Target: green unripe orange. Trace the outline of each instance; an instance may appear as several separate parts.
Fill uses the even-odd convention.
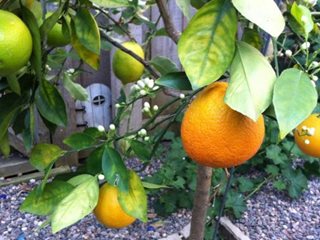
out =
[[[140,79],[144,71],[144,66],[138,61],[134,58],[128,54],[119,49],[114,53],[112,64],[113,71],[117,78],[124,84],[134,82]],[[122,44],[125,48],[126,48],[134,53],[143,59],[144,59],[144,52],[140,45],[134,42],[126,42]]]
[[[22,20],[14,14],[10,12],[4,10],[0,10],[0,76],[7,76],[16,72],[21,68],[28,62],[32,52],[32,37],[30,31]]]

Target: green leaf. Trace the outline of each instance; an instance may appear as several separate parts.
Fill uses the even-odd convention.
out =
[[[295,198],[299,197],[304,189],[306,189],[308,181],[304,174],[302,173],[301,169],[296,169],[296,170],[289,168],[282,170],[282,173],[284,177],[285,177],[289,184],[288,185],[288,192],[290,197]]]
[[[99,6],[107,8],[112,8],[125,7],[130,6],[130,4],[128,0],[92,0],[90,1],[98,5]]]
[[[282,139],[292,130],[305,119],[311,114],[317,103],[317,98],[318,98],[316,90],[312,84],[307,74],[297,69],[292,68],[284,71],[276,81],[274,88],[273,102],[276,114],[277,120],[279,124],[280,132],[280,138]]]
[[[208,3],[199,10],[194,16],[181,36],[178,45],[178,54],[181,62],[191,83],[193,89],[197,89],[207,85],[219,79],[225,72],[228,68],[233,58],[235,49],[235,43],[237,28],[237,19],[236,12],[229,0],[216,0]]]
[[[259,33],[256,29],[246,28],[245,27],[242,37],[242,41],[245,42],[254,47],[258,50],[260,51],[261,50],[263,45],[263,41]]]
[[[67,125],[67,120],[68,122],[65,103],[62,97],[56,87],[52,85],[47,81],[46,80],[42,80],[42,81],[36,92],[35,99],[36,104],[37,108],[43,117],[44,117],[49,121],[57,125],[64,127]]]
[[[5,78],[7,78],[7,82],[11,90],[15,93],[19,95],[21,95],[21,91],[20,84],[16,76],[14,75],[10,75]]]
[[[285,21],[280,10],[274,0],[231,0],[236,9],[246,18],[257,25],[262,29],[273,37],[277,37],[281,34],[284,29],[285,25]]]
[[[73,149],[78,151],[86,149],[91,147],[95,144],[96,140],[89,135],[88,135],[84,133],[74,133],[63,140],[63,143],[67,145]]]
[[[136,154],[138,158],[146,162],[150,161],[151,159],[152,149],[144,143],[137,140],[131,140],[130,143],[131,148],[135,154]]]
[[[91,176],[90,179],[88,176],[87,180],[81,183],[76,187],[58,204],[51,217],[51,222],[52,232],[55,233],[75,223],[83,218],[87,215],[91,213],[97,204],[99,195],[99,185],[96,177]]]
[[[87,174],[80,174],[82,175],[78,175],[71,178],[67,181],[68,183],[75,187],[78,186],[83,183],[87,181],[91,181],[89,180],[93,177],[91,175]]]
[[[105,144],[102,159],[102,165],[103,173],[105,176],[106,181],[110,184],[116,186],[118,186],[121,191],[128,191],[129,177],[129,173],[119,153],[114,149],[106,145]]]
[[[52,29],[54,26],[58,21],[61,16],[64,6],[64,4],[60,4],[59,8],[55,11],[52,13],[51,11],[48,15],[48,18],[46,15],[46,18],[41,25],[40,28],[41,39],[44,39]]]
[[[142,184],[144,188],[153,189],[169,188],[169,187],[165,185],[161,185],[148,182],[142,181]]]
[[[292,5],[290,12],[291,14],[295,19],[298,24],[303,27],[305,36],[307,37],[309,33],[313,30],[314,24],[310,10],[306,7],[302,5],[298,5],[295,1]]]
[[[278,165],[279,164],[283,164],[287,162],[289,160],[286,154],[283,153],[281,148],[277,145],[271,145],[266,148],[266,157],[273,161],[273,163]]]
[[[232,63],[230,71],[231,76],[230,83],[226,92],[225,101],[230,107],[255,121],[260,117],[261,113],[265,111],[271,103],[274,83],[276,79],[276,75],[272,67],[263,55],[255,48],[244,42],[238,42],[236,54]]]
[[[41,171],[45,169],[51,164],[66,153],[66,152],[56,145],[41,143],[43,144],[38,144],[32,149],[30,157],[30,163],[37,169]]]
[[[90,127],[86,128],[83,132],[83,133],[88,135],[95,139],[99,138],[105,135],[104,134],[104,133],[99,131],[96,127]]]
[[[83,101],[87,101],[88,99],[88,93],[85,88],[84,88],[79,84],[74,82],[72,78],[73,75],[68,74],[70,73],[65,72],[63,76],[62,82],[64,86],[73,98],[77,100]]]
[[[174,72],[178,72],[179,70],[177,66],[173,61],[166,57],[162,56],[157,56],[151,59],[150,64],[154,66],[159,72],[162,76],[163,75]]]
[[[26,212],[38,215],[47,215],[51,214],[60,201],[65,197],[72,191],[74,187],[70,184],[66,182],[56,180],[46,184],[44,189],[39,196],[39,185],[31,191],[21,205],[19,211]]]
[[[133,171],[129,170],[129,187],[128,191],[122,191],[120,190],[118,198],[120,204],[124,211],[128,214],[144,222],[147,222],[147,196],[139,176]]]
[[[273,182],[273,187],[280,191],[285,190],[287,188],[286,183],[282,180],[277,180]]]
[[[81,9],[77,9],[77,13],[74,19],[75,32],[80,43],[88,50],[98,55],[100,54],[100,45],[101,47],[100,38],[100,34],[99,29],[97,23],[95,19],[91,14],[89,10],[85,8],[79,8]]]
[[[8,134],[8,130],[7,132],[0,140],[0,153],[1,153],[6,157],[8,157],[10,153],[10,144]]]
[[[176,2],[178,6],[184,15],[187,19],[190,19],[191,15],[190,10],[190,0],[176,0]]]
[[[252,180],[248,178],[244,177],[240,177],[236,179],[239,183],[239,191],[243,193],[252,191],[253,190],[255,186]]]
[[[33,46],[32,53],[30,60],[31,62],[31,66],[34,70],[36,74],[38,80],[39,82],[42,78],[42,53],[41,40],[40,31],[38,25],[37,20],[31,11],[27,8],[22,6],[22,17],[29,29],[32,37]]]
[[[156,80],[156,84],[170,88],[176,89],[179,90],[192,90],[192,87],[190,82],[185,72],[173,72],[162,76],[158,79]]]
[[[93,175],[98,174],[102,172],[102,163],[104,148],[104,146],[100,147],[91,152],[85,162],[85,168],[87,172]]]
[[[79,55],[81,59],[94,69],[97,70],[99,69],[100,61],[100,56],[99,58],[100,50],[100,35],[98,26],[95,20],[89,11],[89,10],[83,8],[77,11],[77,15],[72,19],[71,24],[72,36],[71,41],[73,47]]]
[[[266,173],[273,175],[271,176],[277,176],[279,173],[279,167],[278,167],[274,165],[269,165],[271,164],[267,165],[266,170],[265,169]]]
[[[233,191],[230,191],[227,196],[228,196],[226,202],[226,208],[230,208],[236,218],[240,218],[242,214],[246,209],[246,206],[243,195]]]

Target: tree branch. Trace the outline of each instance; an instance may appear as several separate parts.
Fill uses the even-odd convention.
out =
[[[156,2],[163,20],[165,28],[170,38],[177,44],[181,34],[180,32],[176,30],[171,18],[171,17],[168,12],[168,10],[164,2],[164,0],[156,0]]]
[[[153,68],[149,63],[139,56],[133,52],[126,48],[122,45],[113,39],[109,36],[108,35],[108,34],[103,31],[101,31],[101,33],[105,39],[113,45],[134,58],[142,64],[143,64],[145,68],[149,71],[152,76],[157,79],[157,78],[161,77],[159,75]]]

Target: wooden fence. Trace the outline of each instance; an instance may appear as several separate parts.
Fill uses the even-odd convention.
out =
[[[122,85],[120,81],[112,74],[111,61],[114,50],[110,52],[102,52],[100,71],[95,71],[87,67],[85,72],[79,77],[78,82],[85,87],[86,87],[94,83],[99,83],[107,85],[111,90],[111,108],[112,116],[114,116],[116,110],[114,107],[115,103],[119,96]],[[63,145],[62,140],[72,132],[83,130],[84,126],[77,124],[77,108],[75,102],[63,88],[61,88],[61,92],[66,102],[69,119],[69,123],[67,127],[58,129],[52,139],[53,143],[65,148],[67,147]],[[146,55],[149,60],[156,56],[165,56],[171,59],[180,67],[180,65],[177,54],[177,49],[176,45],[169,37],[163,36],[159,36],[152,40],[151,44],[146,50]],[[25,160],[16,161],[13,167],[11,162],[8,166],[8,162],[4,162],[0,160],[0,176],[6,176],[6,172],[12,174],[24,173],[32,170],[32,167]],[[171,0],[168,4],[169,11],[175,26],[178,31],[182,31],[185,27],[187,22],[185,18],[175,2]],[[150,100],[146,99],[137,102],[134,107],[134,111],[129,129],[136,129],[140,127],[143,121],[142,108],[143,101]],[[143,38],[148,29],[144,26],[137,26],[135,25],[131,27],[130,31],[135,38],[139,43],[143,42]],[[79,157],[76,153],[58,161],[56,166],[67,165],[77,165]],[[49,134],[48,132],[40,121],[38,121],[38,137],[39,141],[49,142]],[[145,12],[145,16],[155,22],[159,17],[159,12],[156,5]],[[20,138],[11,134],[10,139],[14,148],[23,153],[26,154],[23,148]],[[152,104],[162,105],[168,100],[168,96],[161,94],[152,100]],[[127,129],[127,125],[120,125],[120,131]],[[131,87],[129,83],[125,88],[127,93]],[[161,18],[159,25],[159,29],[163,27],[163,23]],[[70,62],[68,66],[72,67],[75,63]],[[11,171],[7,171],[10,164]],[[125,41],[129,39],[122,39]]]

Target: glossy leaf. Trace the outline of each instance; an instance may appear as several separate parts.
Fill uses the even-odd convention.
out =
[[[254,47],[260,51],[262,48],[263,44],[262,40],[263,41],[259,33],[256,29],[246,28],[245,27],[242,37],[242,41],[245,42]]]
[[[176,89],[179,90],[192,90],[192,87],[190,82],[185,72],[173,72],[165,75],[156,80],[156,84],[170,88]]]
[[[73,98],[77,100],[83,101],[87,101],[88,99],[88,93],[85,88],[84,88],[79,84],[74,82],[72,78],[69,73],[65,72],[63,76],[62,82],[64,86]]]
[[[292,5],[290,12],[293,17],[294,17],[296,21],[304,30],[304,31],[305,36],[309,36],[308,35],[313,29],[314,23],[310,10],[306,7],[302,5],[298,5],[295,1]]]
[[[292,130],[312,113],[313,109],[316,107],[317,101],[318,96],[316,90],[312,84],[307,74],[297,69],[292,68],[284,71],[282,73],[275,83],[273,101],[274,106],[278,123],[279,123],[280,133],[280,138],[282,139]]]
[[[208,3],[201,8],[194,16],[181,36],[178,45],[178,54],[181,62],[191,83],[193,89],[197,89],[207,85],[219,79],[225,72],[228,68],[233,58],[235,49],[235,42],[237,27],[237,19],[236,12],[229,0],[216,0]]]
[[[190,10],[190,4],[191,6],[190,0],[176,0],[176,2],[178,6],[184,15],[186,17],[188,18],[186,19],[190,19],[191,15]]]
[[[282,32],[285,26],[285,21],[280,10],[274,0],[231,0],[236,9],[246,18],[257,25],[262,29],[269,34],[274,37],[278,37]]]
[[[87,174],[80,174],[82,175],[78,175],[73,177],[67,181],[70,184],[75,187],[78,186],[83,183],[87,181],[91,181],[89,180],[93,177],[91,175]]]
[[[144,182],[143,180],[142,185],[145,187],[143,188],[154,189],[169,188],[169,187],[165,185],[161,185],[148,182]]]
[[[126,213],[134,217],[139,219],[144,222],[147,222],[147,196],[139,176],[133,171],[129,171],[129,187],[128,191],[122,191],[120,190],[118,198],[120,204]]]
[[[0,153],[4,154],[3,155],[3,156],[8,157],[10,153],[10,144],[8,135],[8,131],[0,140]]]
[[[77,186],[58,204],[51,217],[51,222],[52,232],[55,233],[75,223],[83,218],[87,215],[90,214],[97,204],[99,195],[99,185],[96,177],[92,176]]]
[[[174,72],[178,72],[179,70],[177,66],[173,61],[168,58],[161,56],[157,56],[151,59],[150,64],[154,66],[159,72],[162,76],[163,75]]]
[[[97,174],[102,173],[102,163],[104,148],[104,146],[103,146],[101,147],[100,147],[91,152],[85,162],[85,166],[86,172],[87,172],[93,175]]]
[[[101,47],[100,38],[100,34],[98,26],[96,21],[88,9],[84,8],[77,9],[77,13],[73,20],[74,20],[74,25],[76,34],[79,41],[86,49],[98,55],[100,54],[100,45]]]
[[[20,84],[16,76],[14,75],[10,75],[8,76],[7,77],[7,82],[11,90],[15,93],[19,95],[21,94],[21,91]]]
[[[102,165],[103,173],[107,182],[112,185],[117,186],[118,186],[121,191],[128,191],[128,187],[129,175],[128,171],[119,153],[114,149],[106,145],[104,149],[102,160]]]
[[[39,185],[31,191],[21,205],[19,211],[26,212],[38,215],[47,215],[51,214],[60,201],[65,197],[72,191],[74,187],[69,183],[57,180],[46,184],[44,189],[39,196]]]
[[[90,1],[98,5],[99,6],[107,8],[111,8],[126,7],[130,5],[129,1],[127,0],[92,0]]]
[[[99,69],[100,61],[99,52],[100,54],[100,39],[99,30],[96,22],[89,12],[87,10],[82,10],[83,14],[87,17],[85,19],[81,19],[81,15],[77,14],[75,18],[71,20],[71,31],[72,29],[71,39],[72,45],[82,60],[94,69],[97,70]],[[79,24],[84,26],[80,27]]]
[[[33,46],[32,53],[30,60],[31,62],[31,66],[35,71],[38,80],[39,82],[42,78],[42,56],[41,37],[40,32],[36,18],[33,14],[28,8],[21,6],[22,10],[22,16],[24,21],[28,27],[31,33]]]
[[[88,135],[95,139],[99,138],[105,135],[104,134],[104,133],[99,131],[96,127],[90,127],[86,128],[83,132],[83,133]]]
[[[56,161],[59,157],[63,156],[66,152],[56,145],[41,143],[43,144],[38,144],[32,149],[30,157],[30,162],[34,167],[40,171],[44,170],[45,169],[51,164]]]
[[[51,84],[47,81],[42,79],[42,83],[38,88],[36,92],[35,99],[37,108],[43,117],[44,117],[49,121],[57,125],[64,127],[67,125],[67,118],[66,107],[63,99],[56,87]]]
[[[61,16],[63,10],[64,4],[60,4],[59,8],[48,16],[46,16],[46,18],[42,24],[41,24],[40,28],[41,38],[44,39],[48,34],[57,22]]]
[[[151,159],[151,157],[152,149],[144,143],[137,140],[131,140],[130,143],[131,148],[138,158],[142,160],[143,161],[150,161]]]
[[[74,133],[63,140],[63,143],[67,145],[73,149],[78,151],[92,147],[95,144],[96,140],[90,136],[84,133]]]
[[[255,121],[258,119],[262,112],[266,110],[272,101],[273,88],[276,77],[274,70],[264,56],[255,48],[244,42],[238,42],[235,56],[231,66],[230,73],[231,74],[230,83],[226,92],[225,101],[230,107]]]

